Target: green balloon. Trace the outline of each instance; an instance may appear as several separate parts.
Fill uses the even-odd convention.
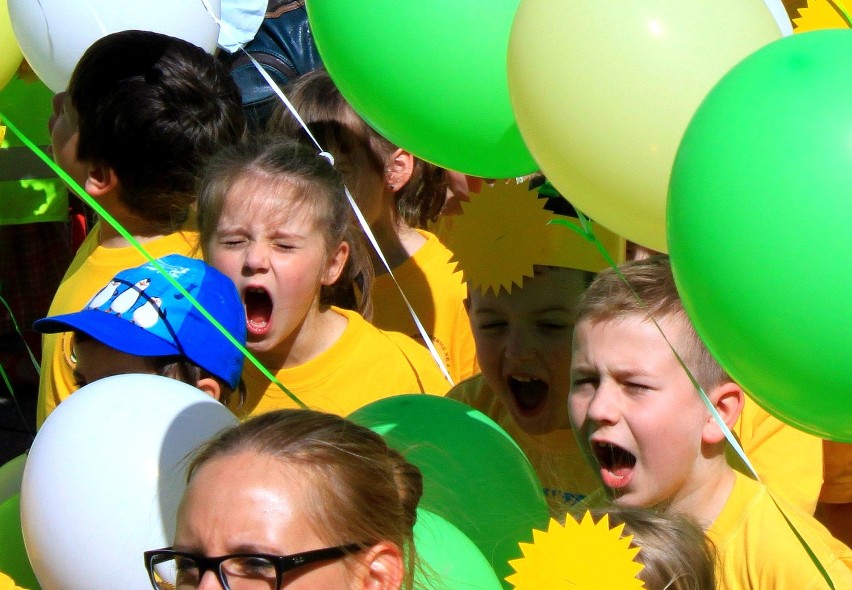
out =
[[[390,446],[401,452],[422,471],[425,490],[419,506],[448,521],[470,539],[487,559],[501,581],[514,572],[507,561],[523,557],[518,542],[532,542],[532,528],[546,529],[549,513],[540,482],[526,456],[503,429],[482,413],[454,400],[437,396],[412,394],[389,397],[369,404],[349,415],[350,419],[384,436]]]
[[[510,178],[534,172],[537,168],[522,139],[516,123],[508,92],[507,57],[509,33],[519,0],[456,0],[452,2],[372,0],[364,2],[348,0],[324,0],[307,3],[307,9],[311,30],[324,65],[346,99],[371,126],[393,143],[421,158],[446,168],[485,178]]]
[[[674,275],[687,312],[701,337],[722,365],[762,407],[785,422],[823,438],[852,443],[852,272],[852,53],[852,30],[821,30],[791,36],[769,44],[735,66],[706,97],[685,132],[672,171],[668,208],[668,241]]]
[[[31,566],[24,544],[20,515],[20,495],[15,495],[0,504],[0,558],[0,571],[12,578],[19,587],[26,588],[30,590],[41,590]]]
[[[415,587],[436,590],[501,590],[502,586],[491,566],[473,542],[448,521],[424,509],[418,509],[417,523],[414,528],[415,545],[418,559],[425,566],[415,570],[415,579],[420,582]]]

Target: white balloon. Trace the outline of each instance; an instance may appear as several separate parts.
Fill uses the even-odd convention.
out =
[[[237,418],[224,406],[196,388],[166,377],[133,374],[108,377],[83,387],[56,408],[38,431],[26,462],[21,489],[21,521],[26,549],[42,590],[81,588],[89,590],[151,590],[143,561],[143,551],[169,546],[174,536],[176,511],[185,487],[184,476],[188,458],[199,445],[222,430],[238,423]]]
[[[132,29],[153,31],[184,39],[212,53],[216,48],[219,30],[216,20],[220,17],[221,0],[147,0],[141,3],[123,0],[8,0],[8,7],[13,29],[25,58],[42,81],[56,93],[66,90],[72,71],[87,48],[97,40],[111,33]],[[207,5],[214,14],[208,12]]]

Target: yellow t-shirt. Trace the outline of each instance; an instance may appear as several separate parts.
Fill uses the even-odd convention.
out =
[[[13,579],[7,575],[0,571],[0,590],[24,590],[16,585]]]
[[[79,249],[64,276],[51,304],[48,314],[50,316],[80,311],[102,287],[120,271],[143,264],[147,260],[135,247],[107,248],[99,245],[100,222],[93,228]],[[39,427],[56,406],[77,389],[73,375],[74,363],[71,352],[71,332],[44,335],[42,339],[42,358],[37,409],[37,423]],[[141,244],[155,259],[173,253],[189,256],[199,256],[197,231],[193,229],[175,233]]]
[[[461,382],[450,390],[447,396],[475,408],[491,418],[511,436],[529,459],[543,485],[544,493],[554,517],[563,517],[568,508],[599,487],[599,483],[594,472],[583,459],[571,429],[562,429],[543,435],[530,435],[518,427],[511,415],[498,396],[493,393],[485,382],[484,376],[480,374]]]
[[[428,240],[414,255],[392,271],[394,275],[446,366],[450,375],[456,383],[479,372],[473,338],[467,312],[464,306],[467,290],[461,272],[456,270],[456,263],[450,261],[452,254],[433,234],[422,230],[416,230]],[[422,338],[395,283],[388,273],[376,277],[372,290],[373,312],[372,323],[380,329],[401,332],[422,343]]]
[[[737,472],[737,479],[731,494],[721,512],[706,533],[717,549],[717,585],[720,590],[804,590],[828,588],[817,568],[785,519],[785,514],[831,577],[836,589],[852,588],[852,551],[830,535],[828,531],[812,517],[779,498],[774,500],[765,486]]]
[[[852,444],[828,441],[823,441],[824,449],[824,483],[820,496],[821,503],[838,504],[852,503]]]
[[[822,440],[784,423],[772,416],[746,396],[743,410],[732,431],[737,436],[746,455],[763,483],[788,502],[809,514],[814,514],[823,478],[823,453]],[[740,472],[748,474],[738,457],[729,451],[728,456],[729,463]]]
[[[340,338],[325,351],[313,359],[299,366],[271,371],[281,383],[309,408],[345,416],[359,408],[374,401],[399,394],[422,393],[444,395],[450,387],[426,349],[403,334],[379,330],[353,311],[332,307],[334,311],[346,317],[348,324]],[[230,408],[242,419],[277,409],[299,407],[278,386],[271,382],[251,363],[246,360],[243,377],[247,390],[246,401],[240,407],[235,399]]]

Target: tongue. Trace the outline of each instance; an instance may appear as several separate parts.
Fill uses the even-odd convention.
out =
[[[268,326],[272,310],[272,304],[271,299],[266,292],[254,291],[248,291],[245,295],[245,299],[246,315],[249,329],[255,332],[261,331]]]
[[[509,385],[519,408],[524,411],[533,411],[542,405],[546,398],[548,388],[546,383],[537,379],[533,379],[529,381],[522,381],[509,377]]]

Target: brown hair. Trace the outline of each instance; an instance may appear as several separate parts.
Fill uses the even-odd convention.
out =
[[[190,42],[154,32],[127,30],[106,35],[87,49],[74,69],[68,87],[68,93],[79,123],[78,159],[105,164],[114,169],[120,181],[119,200],[131,211],[169,233],[183,224],[195,199],[195,185],[204,162],[222,146],[237,142],[245,132],[245,121],[238,88],[224,67],[212,56]]]
[[[384,540],[393,542],[404,551],[406,558],[406,573],[404,587],[411,588],[416,559],[413,540],[413,529],[416,519],[416,509],[423,491],[421,471],[387,445],[382,437],[370,430],[338,416],[311,410],[284,409],[259,415],[223,432],[204,445],[189,465],[187,476],[188,482],[201,466],[215,458],[247,451],[276,458],[284,463],[302,468],[312,484],[305,487],[313,497],[305,504],[310,512],[309,518],[318,525],[316,530],[327,542],[335,544]]]
[[[209,161],[201,180],[198,199],[198,224],[202,249],[205,253],[214,234],[229,190],[239,180],[249,178],[268,185],[287,183],[293,188],[292,194],[299,203],[309,204],[317,219],[316,227],[323,231],[327,247],[330,251],[345,241],[350,247],[349,257],[341,275],[334,285],[322,286],[319,301],[325,305],[336,305],[358,311],[370,318],[370,294],[373,278],[373,271],[362,235],[354,221],[354,216],[344,194],[342,180],[331,164],[314,150],[292,139],[271,135],[258,135],[222,150]]]
[[[339,91],[326,70],[317,69],[295,79],[283,89],[297,112],[324,148],[336,154],[360,151],[373,169],[380,177],[384,177],[384,169],[389,158],[398,147],[386,139],[367,124],[354,110]],[[398,215],[410,226],[425,228],[427,223],[436,219],[445,201],[448,182],[445,170],[428,163],[418,158],[414,158],[414,169],[410,179],[396,194]],[[304,141],[307,137],[301,126],[283,105],[278,105],[269,122],[269,129],[282,132]]]
[[[651,509],[610,504],[605,507],[590,511],[597,522],[605,513],[609,515],[610,526],[624,524],[623,534],[633,535],[631,545],[640,547],[636,560],[645,566],[638,575],[648,590],[715,590],[715,570],[716,552],[712,543],[694,520],[684,514],[668,514]]]
[[[619,266],[621,276],[612,269],[606,269],[598,274],[582,297],[578,312],[578,323],[584,320],[597,323],[633,315],[639,315],[657,320],[667,317],[677,319],[683,328],[686,350],[678,350],[702,388],[711,388],[731,380],[698,336],[684,309],[674,281],[668,256],[660,254],[641,260],[630,261]]]

